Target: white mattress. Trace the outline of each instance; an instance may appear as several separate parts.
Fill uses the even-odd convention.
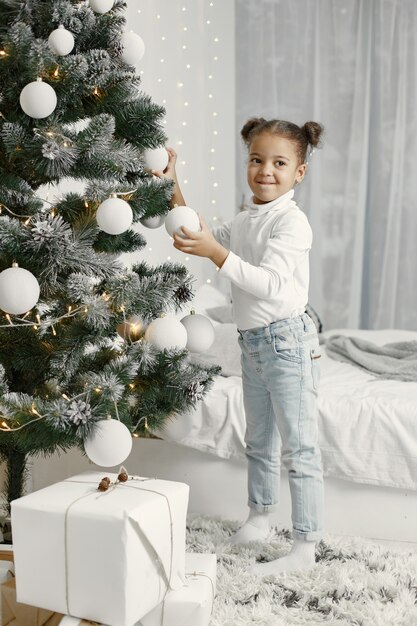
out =
[[[356,482],[417,490],[417,382],[403,382],[378,379],[353,366],[330,359],[322,346],[321,377],[319,392],[319,434],[325,475],[341,478]],[[244,458],[244,434],[245,426],[240,376],[216,377],[215,384],[195,410],[170,423],[159,436],[225,458],[237,457]],[[379,331],[338,329],[323,333],[324,337],[339,333],[360,337],[379,344],[412,339],[417,341],[417,332],[397,330],[385,330]],[[240,355],[237,345],[236,358]]]

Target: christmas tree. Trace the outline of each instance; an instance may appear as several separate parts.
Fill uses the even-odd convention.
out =
[[[132,64],[132,36],[124,32],[126,5],[120,0],[0,0],[0,459],[7,464],[7,503],[21,494],[28,455],[45,454],[82,444],[108,415],[125,423],[133,436],[162,425],[168,417],[195,405],[210,385],[218,369],[193,364],[186,349],[175,345],[163,349],[142,335],[146,327],[163,314],[176,312],[193,297],[192,281],[185,267],[170,262],[153,269],[143,259],[128,269],[119,258],[122,253],[142,250],[147,241],[129,224],[168,213],[172,182],[151,176],[144,164],[145,151],[165,145],[166,139],[162,126],[163,109],[140,91],[140,81]],[[47,198],[48,186],[57,185],[64,179],[83,183],[82,189]],[[138,54],[139,36],[133,36],[133,54]]]

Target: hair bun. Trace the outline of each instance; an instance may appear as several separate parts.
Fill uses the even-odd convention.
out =
[[[241,135],[245,143],[250,143],[250,139],[252,135],[252,131],[263,124],[267,121],[263,118],[257,118],[253,117],[255,118],[251,118],[246,122],[241,130]]]
[[[314,147],[318,147],[320,144],[320,140],[324,130],[324,127],[320,124],[316,122],[312,121],[307,121],[301,128],[305,135],[309,144]]]

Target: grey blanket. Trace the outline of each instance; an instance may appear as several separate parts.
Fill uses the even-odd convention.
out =
[[[407,341],[391,343],[380,346],[366,340],[342,335],[335,335],[326,339],[325,346],[327,354],[333,359],[354,365],[380,378],[417,382],[417,341]]]

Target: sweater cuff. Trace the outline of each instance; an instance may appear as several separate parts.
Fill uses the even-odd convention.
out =
[[[229,251],[229,253],[221,268],[219,268],[219,274],[220,274],[225,277],[229,277],[229,279],[232,273],[233,275],[233,266],[234,268],[236,264],[237,256],[231,251]]]

